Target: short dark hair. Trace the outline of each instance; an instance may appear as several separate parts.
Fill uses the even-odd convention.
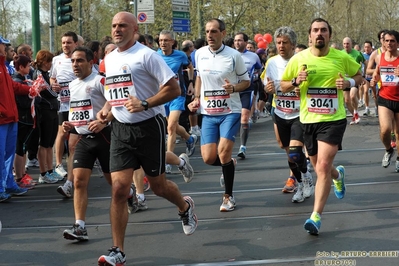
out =
[[[66,32],[61,36],[64,37],[72,37],[73,40],[76,44],[78,41],[78,37],[76,33],[72,31],[68,31]]]
[[[385,38],[385,36],[388,35],[394,36],[396,40],[396,42],[399,42],[399,32],[394,30],[389,30],[387,31],[386,31],[384,35],[384,40]]]
[[[317,18],[313,19],[310,25],[308,33],[310,34],[311,32],[312,26],[314,22],[323,22],[327,24],[328,28],[330,34],[328,35],[331,36],[332,34],[332,28],[330,24],[329,25],[328,21],[322,18]]]
[[[21,54],[22,55],[17,55],[15,59],[14,60],[14,66],[17,71],[18,71],[20,67],[26,67],[29,63],[30,65],[31,60],[30,58],[26,56]]]
[[[83,46],[79,46],[74,49],[73,53],[79,51],[81,52],[85,52],[85,55],[86,59],[88,62],[94,60],[94,55],[92,51],[88,48]]]
[[[213,18],[208,21],[209,22],[215,21],[218,22],[219,26],[219,29],[221,32],[227,29],[226,28],[224,21],[221,20],[216,18]]]
[[[388,30],[386,29],[382,29],[384,30],[380,30],[378,33],[377,40],[380,40],[381,38],[381,34],[385,35]]]
[[[298,44],[297,43],[296,48],[303,49],[307,49],[308,47],[306,45],[302,44]]]
[[[372,48],[372,42],[370,40],[366,40],[365,42],[364,40],[364,44],[368,43],[368,45],[369,43]]]
[[[94,52],[98,52],[100,48],[100,42],[96,40],[92,40],[94,41],[89,41],[86,45],[88,48]]]
[[[235,34],[238,35],[242,35],[243,37],[244,42],[248,42],[249,39],[247,34],[246,34],[242,32],[238,32],[238,33]]]
[[[197,39],[194,41],[194,47],[195,49],[199,49],[204,46],[206,45],[206,43],[205,39],[201,38]]]

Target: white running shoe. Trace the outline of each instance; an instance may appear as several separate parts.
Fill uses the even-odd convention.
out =
[[[61,176],[66,177],[67,175],[67,171],[64,170],[66,169],[64,169],[62,164],[60,164],[56,166],[55,169],[55,170],[57,173],[58,174]]]
[[[183,176],[185,182],[187,183],[191,182],[192,179],[194,175],[194,172],[192,167],[189,161],[189,157],[184,153],[183,153],[178,157],[181,158],[183,161],[184,159],[185,164],[181,167],[178,167],[179,170]]]
[[[62,185],[57,188],[57,192],[59,193],[65,197],[70,198],[72,197],[72,186],[67,184],[67,182],[65,182],[64,185]]]
[[[166,164],[165,167],[165,173],[167,174],[171,174],[172,172],[172,166],[170,164]]]
[[[236,206],[236,202],[235,201],[234,196],[231,196],[227,194],[224,194],[223,199],[223,201],[220,207],[220,211],[223,212],[227,212],[232,211],[234,210]]]
[[[314,194],[314,190],[313,179],[312,175],[308,170],[305,174],[302,173],[303,192],[303,196],[304,198],[308,198],[312,196]]]
[[[303,202],[305,198],[304,199],[303,192],[303,182],[299,183],[298,181],[297,189],[296,193],[293,195],[292,200],[293,203],[298,203]]]

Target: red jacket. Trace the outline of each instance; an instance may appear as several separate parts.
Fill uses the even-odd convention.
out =
[[[7,69],[5,65],[5,56],[0,55],[0,125],[6,124],[18,121],[18,111],[15,99],[15,94],[20,95],[28,95],[30,87],[26,85],[13,81],[11,77],[8,73]]]

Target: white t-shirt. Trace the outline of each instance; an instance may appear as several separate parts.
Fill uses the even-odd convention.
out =
[[[209,115],[224,115],[230,113],[241,113],[242,107],[240,97],[238,92],[230,94],[229,95],[223,87],[226,78],[231,84],[236,84],[241,80],[249,80],[249,76],[243,59],[238,51],[229,47],[222,45],[218,51],[212,52],[208,46],[200,48],[195,54],[196,68],[201,79],[201,87],[200,110],[202,114]]]
[[[264,84],[267,85],[267,76],[274,82],[275,90],[275,94],[273,98],[274,103],[273,105],[275,108],[274,113],[281,118],[289,120],[299,117],[300,99],[294,91],[286,93],[282,93],[280,84],[281,78],[289,60],[285,59],[279,55],[276,55],[268,60],[266,71],[266,74],[264,78]]]
[[[122,123],[137,123],[151,118],[159,114],[164,114],[164,109],[163,105],[150,108],[146,111],[135,113],[130,113],[123,105],[129,95],[135,96],[141,100],[145,100],[157,94],[160,86],[165,84],[175,75],[162,58],[153,50],[137,42],[126,51],[120,52],[116,49],[105,57],[106,77],[105,95],[108,101],[112,106],[112,113],[117,120]]]
[[[61,89],[58,95],[58,99],[60,102],[60,107],[59,112],[65,112],[69,110],[69,102],[70,98],[69,83],[75,79],[77,79],[73,72],[71,58],[67,58],[65,54],[61,54],[54,57],[52,63],[52,67],[50,71],[50,77],[56,79],[60,85]]]
[[[70,99],[69,122],[75,126],[76,131],[80,134],[89,134],[94,133],[88,129],[88,122],[96,120],[96,115],[102,108],[106,102],[104,91],[105,77],[101,76],[96,73],[91,73],[89,76],[82,80],[80,79],[76,79],[70,83],[69,87],[70,89]]]

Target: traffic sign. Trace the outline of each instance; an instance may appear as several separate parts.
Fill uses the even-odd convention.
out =
[[[154,0],[136,0],[138,3],[137,8],[138,12],[145,11],[153,11],[154,9]]]
[[[154,11],[143,11],[138,13],[137,18],[138,24],[148,24],[153,23],[155,22]]]
[[[178,11],[189,12],[189,6],[183,5],[172,5],[172,11]]]
[[[191,13],[187,12],[173,11],[173,16],[171,17],[176,18],[187,18],[189,19],[190,18],[190,14]]]
[[[172,0],[172,5],[184,5],[189,6],[189,0]]]
[[[147,19],[147,14],[143,12],[140,13],[139,12],[137,16],[138,22],[143,23],[145,23]]]
[[[190,21],[189,19],[185,19],[173,18],[173,25],[175,26],[179,26],[186,25],[184,26],[190,25]]]
[[[173,25],[173,31],[176,32],[191,32],[191,30],[190,25]]]

